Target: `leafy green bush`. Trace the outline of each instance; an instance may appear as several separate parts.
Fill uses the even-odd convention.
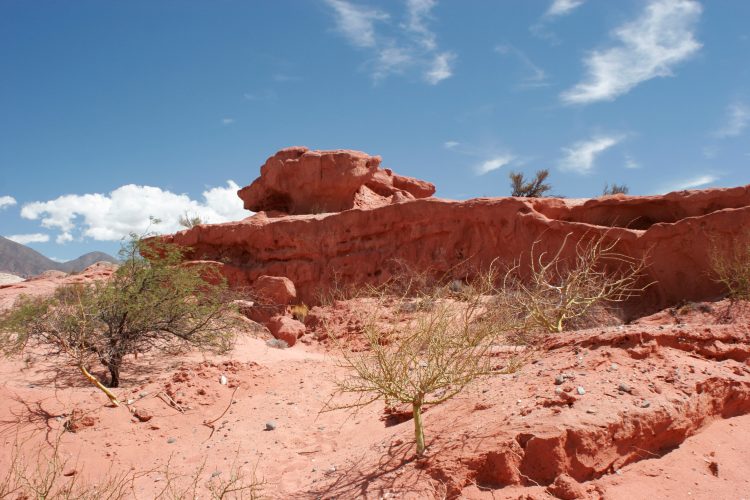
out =
[[[93,283],[61,286],[51,297],[34,298],[22,297],[13,308],[0,319],[0,350],[6,353],[21,351],[31,344],[42,344],[80,370],[87,379],[106,393],[116,405],[118,399],[88,371],[92,362],[101,362],[110,373],[109,387],[118,387],[123,358],[153,349],[174,352],[189,346],[220,352],[231,348],[236,317],[226,281],[216,267],[208,265],[188,265],[183,263],[181,248],[153,239],[147,240],[133,236],[120,252],[122,263],[111,277]]]

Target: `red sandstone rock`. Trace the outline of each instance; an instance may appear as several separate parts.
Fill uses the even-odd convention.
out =
[[[267,325],[272,335],[276,338],[285,341],[289,347],[293,346],[298,338],[305,334],[305,325],[302,323],[286,316],[277,315],[271,318]]]
[[[290,305],[296,298],[297,294],[294,284],[289,278],[278,276],[274,276],[262,275],[255,280],[253,287],[257,301],[264,304],[281,305]]]
[[[223,270],[232,286],[249,286],[261,275],[284,275],[292,280],[302,301],[313,305],[332,285],[345,286],[382,282],[404,271],[403,263],[414,270],[429,270],[440,276],[447,273],[459,279],[486,266],[496,258],[506,263],[528,253],[532,244],[538,240],[537,251],[555,251],[569,233],[573,242],[585,235],[619,239],[618,250],[634,257],[648,256],[650,264],[647,278],[656,282],[639,301],[639,310],[652,311],[680,302],[713,299],[721,294],[721,287],[710,277],[712,240],[719,250],[726,248],[744,227],[750,227],[750,186],[675,193],[662,196],[634,197],[609,197],[591,200],[496,198],[477,199],[460,202],[432,198],[415,200],[368,210],[350,210],[335,214],[290,216],[268,219],[262,213],[239,222],[200,226],[166,238],[191,248],[190,259],[215,259],[218,255],[230,256]],[[571,244],[564,257],[572,257],[573,248]]]
[[[324,151],[310,150],[304,147],[292,147],[280,151],[268,159],[261,169],[261,176],[250,185],[240,190],[237,194],[243,199],[245,208],[254,211],[276,211],[292,214],[305,214],[343,211],[354,208],[372,208],[413,199],[429,197],[435,192],[434,184],[394,174],[390,169],[380,169],[381,158],[357,151],[346,150]]]
[[[560,474],[555,480],[547,489],[549,493],[562,500],[574,500],[584,498],[586,495],[586,491],[584,487],[574,479],[566,474]]]

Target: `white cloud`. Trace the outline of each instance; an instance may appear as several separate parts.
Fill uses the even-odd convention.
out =
[[[378,21],[383,21],[388,20],[390,16],[388,14],[378,10],[356,5],[344,0],[326,0],[326,3],[333,8],[336,14],[336,21],[338,30],[354,45],[360,47],[372,47],[376,46],[375,23]]]
[[[48,242],[50,238],[48,234],[38,233],[34,233],[32,234],[25,234],[9,235],[4,237],[8,239],[20,244],[25,245],[29,243],[41,243]]]
[[[186,214],[199,216],[204,222],[218,223],[245,218],[251,214],[242,208],[242,201],[235,195],[240,186],[230,180],[225,187],[217,187],[203,191],[203,201],[192,200],[186,194],[177,194],[152,186],[124,185],[107,194],[64,195],[52,200],[25,204],[21,211],[21,217],[32,220],[40,220],[43,227],[61,231],[55,240],[59,243],[71,242],[76,235],[103,241],[117,241],[133,232],[139,234],[149,231],[164,233],[174,232],[183,229],[178,223],[180,216]],[[161,219],[162,223],[152,226],[149,220],[151,216]]]
[[[230,125],[234,123],[235,121],[235,119],[234,118],[226,117],[222,119],[222,124],[225,125]]]
[[[694,37],[694,28],[702,12],[702,6],[695,0],[652,0],[638,18],[615,29],[613,34],[619,43],[611,48],[591,52],[584,62],[588,74],[584,80],[561,94],[561,99],[567,104],[584,104],[605,100],[612,100],[621,95],[626,93],[639,84],[653,78],[671,76],[673,67],[696,53],[702,46]]]
[[[624,138],[621,136],[598,136],[587,140],[574,143],[571,147],[561,149],[565,154],[564,158],[560,161],[560,168],[565,171],[573,171],[582,174],[590,173],[595,164],[596,157],[608,149],[619,143]]]
[[[499,45],[495,47],[495,51],[502,55],[508,55],[515,56],[524,67],[528,75],[521,81],[520,87],[525,88],[541,87],[549,85],[546,72],[532,61],[523,51],[511,45]]]
[[[376,83],[392,75],[408,74],[410,71],[419,72],[427,83],[434,85],[453,75],[452,67],[457,55],[451,51],[439,51],[436,34],[429,27],[433,9],[437,4],[437,0],[406,0],[404,15],[405,21],[396,25],[390,21],[391,15],[380,10],[361,4],[356,4],[348,0],[325,0],[333,9],[338,29],[353,46],[370,50],[370,57],[365,66]],[[383,24],[385,29],[379,29],[378,23]]]
[[[739,102],[735,102],[728,106],[727,111],[726,122],[722,128],[715,133],[716,136],[722,138],[739,136],[750,123],[750,109],[746,104]]]
[[[676,182],[670,185],[661,191],[663,193],[697,188],[705,186],[713,183],[719,179],[718,176],[710,174],[706,174],[694,177],[693,177]]]
[[[6,196],[0,196],[0,210],[1,210],[10,206],[16,205],[17,201],[13,197],[5,195]]]
[[[641,168],[641,164],[636,161],[632,156],[626,154],[625,157],[625,168],[630,169],[637,169]]]
[[[459,146],[460,144],[459,142],[450,140],[445,142],[444,142],[443,146],[447,149],[453,149]]]
[[[475,172],[479,175],[483,175],[507,165],[511,163],[515,158],[513,155],[507,154],[502,154],[493,157],[483,162],[475,167]]]
[[[586,0],[554,0],[544,15],[551,17],[562,16],[570,14],[572,11],[582,5]]]
[[[437,48],[436,37],[434,33],[427,28],[426,18],[429,18],[431,11],[438,2],[435,0],[407,0],[408,23],[407,26],[410,31],[416,35],[419,43],[427,50],[434,50]]]
[[[431,84],[434,85],[452,76],[452,72],[451,65],[456,58],[455,54],[448,52],[443,52],[435,56],[433,60],[432,67],[426,72],[425,77],[426,81]]]

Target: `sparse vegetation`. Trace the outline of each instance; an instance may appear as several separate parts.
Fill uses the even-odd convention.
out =
[[[73,463],[60,452],[61,433],[48,449],[41,448],[31,453],[32,461],[24,454],[18,441],[10,449],[8,468],[0,477],[0,499],[13,499],[108,500],[135,498],[135,483],[154,474],[164,479],[160,490],[154,493],[153,498],[161,500],[182,500],[206,498],[213,500],[245,499],[252,500],[261,499],[265,482],[257,477],[257,464],[249,472],[239,463],[237,454],[225,473],[214,473],[206,477],[206,461],[188,473],[177,474],[169,460],[164,466],[147,470],[110,471],[92,483],[85,480],[85,470],[79,470],[80,464]]]
[[[298,304],[291,307],[291,313],[293,318],[298,321],[304,323],[306,317],[309,312],[308,306],[304,304]]]
[[[734,301],[739,300],[750,300],[750,231],[745,231],[744,234],[735,239],[726,250],[722,250],[716,242],[712,243],[710,252],[711,266],[714,275],[714,279],[724,287],[730,299]]]
[[[606,184],[603,190],[603,195],[605,196],[609,195],[622,194],[628,194],[629,190],[628,186],[624,184],[619,184],[613,183],[612,185]]]
[[[616,250],[619,240],[609,240],[606,234],[599,237],[585,236],[576,242],[572,252],[565,252],[571,245],[572,236],[568,233],[558,249],[552,253],[538,251],[535,243],[529,254],[528,279],[519,278],[520,262],[505,275],[504,289],[513,291],[500,296],[505,302],[504,307],[513,312],[513,316],[524,323],[524,329],[540,329],[547,332],[562,332],[568,324],[584,317],[595,305],[620,303],[643,292],[651,284],[641,284],[647,259],[635,259]]]
[[[204,221],[197,215],[190,214],[186,212],[180,216],[178,222],[180,226],[190,229],[196,226],[204,223]]]
[[[61,286],[51,297],[21,298],[13,309],[0,319],[0,350],[5,353],[22,351],[29,345],[43,345],[75,367],[92,383],[105,392],[114,404],[118,404],[117,398],[90,371],[91,364],[98,361],[106,367],[110,375],[109,387],[118,387],[124,357],[155,349],[171,352],[179,351],[188,345],[219,352],[228,350],[231,346],[236,318],[225,280],[214,267],[205,265],[182,265],[182,254],[180,248],[158,241],[134,237],[121,250],[122,263],[110,279],[90,284]]]
[[[382,399],[388,408],[393,404],[410,405],[413,417],[417,454],[421,456],[425,450],[424,427],[422,415],[425,406],[439,404],[457,395],[471,383],[481,377],[501,372],[507,366],[496,366],[498,360],[490,355],[493,345],[505,328],[503,321],[482,320],[490,313],[486,307],[488,286],[465,287],[459,296],[451,297],[446,288],[441,287],[420,297],[417,302],[431,304],[429,308],[403,307],[414,303],[414,299],[405,295],[392,296],[382,291],[376,298],[373,310],[362,311],[363,333],[367,350],[353,354],[341,340],[331,336],[340,348],[342,366],[349,370],[350,376],[337,381],[338,395],[354,394],[354,401],[330,405],[326,409],[356,409]],[[492,318],[501,319],[503,315],[497,315]]]
[[[544,182],[549,177],[549,169],[544,169],[536,172],[535,176],[532,180],[527,181],[522,173],[512,171],[509,175],[511,183],[511,196],[516,197],[543,197],[552,187]]]

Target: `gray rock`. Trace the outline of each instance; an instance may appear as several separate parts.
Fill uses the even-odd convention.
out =
[[[582,396],[583,395],[587,392],[585,390],[582,386],[578,386],[577,389],[576,388],[578,394]]]
[[[626,392],[629,393],[633,390],[632,389],[628,384],[624,383],[620,383],[618,386],[618,390],[622,392]]]
[[[272,431],[276,429],[276,423],[273,421],[269,421],[265,423],[265,430],[268,431]]]
[[[556,376],[555,381],[555,385],[562,385],[565,381],[566,380],[566,376],[563,374]]]
[[[171,437],[167,439],[167,443],[170,444],[172,444],[176,442],[176,438],[172,437]]]

